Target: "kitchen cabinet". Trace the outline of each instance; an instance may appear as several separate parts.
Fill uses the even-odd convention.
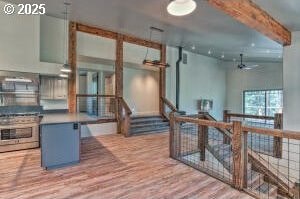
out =
[[[40,91],[40,95],[42,100],[63,100],[67,99],[68,88],[68,84],[67,79],[66,79],[55,77],[42,76],[41,79]]]
[[[40,138],[41,136],[41,159],[42,167],[48,170],[51,169],[59,168],[79,163],[80,161],[80,123],[74,122],[69,123],[51,124],[42,124],[41,127]]]

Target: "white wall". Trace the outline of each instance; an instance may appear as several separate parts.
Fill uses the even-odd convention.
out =
[[[227,86],[226,107],[224,108],[233,112],[238,113],[243,113],[243,91],[250,90],[258,90],[279,89],[283,89],[283,74],[282,76],[283,70],[282,63],[245,63],[248,65],[259,65],[259,66],[250,70],[242,70],[237,68],[236,63],[230,62],[224,62],[223,66],[227,68],[227,78],[226,82]]]
[[[159,114],[159,75],[158,70],[153,70],[153,68],[147,68],[142,66],[142,63],[145,58],[147,48],[133,44],[128,43],[124,43],[124,62],[126,62],[124,69],[123,82],[123,86],[124,90],[123,92],[124,98],[127,103],[132,110],[133,114],[138,115],[148,115]],[[160,51],[158,50],[148,48],[148,54],[147,59],[154,60],[160,60]]]
[[[213,99],[213,109],[211,112],[212,115],[218,119],[222,119],[222,114],[225,103],[226,89],[226,69],[222,66],[220,61],[216,59],[201,55],[196,54],[189,52],[183,52],[188,54],[188,64],[181,64],[180,74],[180,110],[186,111],[191,114],[198,112],[197,107],[197,101],[201,99]],[[167,60],[171,67],[167,69],[167,96],[175,105],[176,87],[175,89],[176,79],[176,62],[178,58],[178,50],[174,48],[168,47],[167,50]]]
[[[284,129],[291,130],[295,130],[299,131],[300,129],[300,100],[300,43],[300,32],[292,32],[292,45],[284,47],[283,64],[283,75],[284,83],[283,81],[284,93],[284,106],[283,113]]]

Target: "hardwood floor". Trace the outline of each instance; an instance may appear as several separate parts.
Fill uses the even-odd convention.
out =
[[[123,198],[141,199],[148,198],[199,198],[203,199],[208,198],[222,198],[226,199],[235,198],[251,198],[251,197],[234,189],[227,185],[217,180],[191,168],[168,157],[168,133],[149,135],[126,138],[120,135],[109,135],[86,139],[82,141],[82,159],[80,164],[68,168],[51,171],[45,171],[40,166],[40,151],[37,149],[6,153],[0,154],[0,199],[6,199],[37,198],[48,199],[59,198],[63,199],[70,198],[95,198],[100,199]]]

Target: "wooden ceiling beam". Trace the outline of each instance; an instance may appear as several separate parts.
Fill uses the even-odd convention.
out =
[[[257,5],[250,0],[208,0],[209,4],[218,9],[224,12],[232,17],[238,21],[253,29],[254,29],[270,38],[271,39],[285,46],[290,45],[291,43],[291,32],[285,27],[277,21],[270,15],[265,11],[263,10]]]
[[[78,22],[77,27],[77,31],[78,31],[91,34],[111,39],[115,39],[116,40],[117,38],[118,33],[117,35],[117,33],[112,31],[106,30],[96,27],[86,25],[82,24],[79,24]]]

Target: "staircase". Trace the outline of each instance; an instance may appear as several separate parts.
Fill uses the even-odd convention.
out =
[[[131,118],[130,131],[130,135],[141,135],[153,133],[157,133],[169,131],[169,121],[161,116],[157,115],[153,115],[155,116],[132,116]]]
[[[277,185],[273,183],[268,180],[268,175],[264,174],[263,172],[259,172],[259,169],[255,167],[257,165],[255,160],[249,160],[248,164],[247,181],[247,187],[250,192],[258,198],[283,199],[288,198],[282,195],[281,196],[282,190]],[[208,141],[207,150],[215,157],[218,162],[220,162],[227,171],[232,174],[233,170],[232,157],[232,152],[230,144],[224,144],[223,139],[223,135],[220,131],[216,129],[212,131],[211,128],[208,132],[208,137],[209,137]],[[256,152],[251,151],[252,155]]]

